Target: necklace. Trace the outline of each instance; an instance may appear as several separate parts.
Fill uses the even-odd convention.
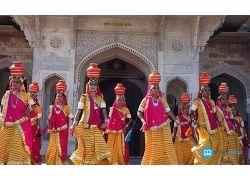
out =
[[[152,98],[153,102],[153,106],[156,107],[159,105],[159,100],[157,99]]]
[[[59,115],[61,111],[61,108],[57,106],[56,105],[55,111],[57,115]],[[58,109],[60,110],[57,110]]]
[[[17,97],[15,104],[13,101],[13,95],[11,99],[11,104],[12,108],[16,109],[18,103],[18,99]]]

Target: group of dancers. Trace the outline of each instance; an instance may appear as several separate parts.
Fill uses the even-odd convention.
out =
[[[145,133],[145,149],[141,164],[145,165],[186,164],[247,164],[247,153],[248,143],[243,121],[236,107],[237,99],[232,95],[228,95],[229,90],[226,83],[222,83],[217,89],[220,95],[215,103],[211,98],[209,85],[211,76],[206,72],[202,72],[199,79],[200,85],[199,95],[190,107],[190,98],[187,92],[181,95],[181,104],[178,116],[174,115],[169,106],[159,87],[161,76],[159,72],[153,71],[149,76],[149,87],[146,95],[141,102],[137,114],[142,123],[141,131]],[[77,108],[77,113],[73,115],[66,98],[67,85],[65,81],[61,80],[56,84],[56,95],[54,104],[49,107],[49,111],[47,131],[50,136],[44,163],[51,165],[58,164],[66,165],[69,160],[76,165],[104,165],[113,164],[122,165],[129,164],[129,146],[125,138],[129,131],[128,127],[132,122],[130,111],[126,105],[125,93],[126,89],[122,83],[118,83],[114,89],[116,98],[108,114],[103,96],[98,86],[101,70],[95,63],[91,63],[87,71],[88,82],[86,86],[86,92],[81,95]],[[39,87],[37,81],[29,85],[28,92],[25,91],[24,84],[25,77],[23,67],[20,61],[14,61],[10,69],[9,88],[4,95],[1,102],[0,121],[0,164],[41,164],[42,160],[40,153],[43,133],[40,127],[40,123],[42,116],[42,109],[38,101]],[[68,140],[70,131],[77,140],[77,147],[68,160],[67,156]],[[204,155],[204,148],[210,148],[214,154],[208,158]],[[171,131],[170,121],[174,121],[174,126]]]

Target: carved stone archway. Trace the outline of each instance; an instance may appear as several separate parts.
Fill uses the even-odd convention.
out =
[[[144,73],[147,78],[148,76],[152,70],[155,70],[155,67],[151,61],[146,57],[142,54],[135,50],[134,49],[122,44],[118,43],[115,43],[108,45],[94,51],[90,54],[83,58],[81,62],[76,71],[77,73],[76,83],[77,85],[77,89],[75,93],[78,94],[77,98],[81,94],[83,90],[83,86],[85,79],[86,75],[86,71],[90,63],[94,62],[98,64],[100,64],[108,61],[115,58],[119,58],[126,62],[127,62],[133,65],[139,69]],[[78,101],[75,99],[75,106]]]
[[[221,64],[221,65],[214,67],[208,70],[209,74],[210,74],[211,78],[213,78],[224,73],[229,74],[229,75],[234,77],[240,81],[244,86],[246,91],[246,95],[249,100],[250,96],[250,80],[249,75],[246,74],[241,70],[237,68],[231,66],[227,64]],[[250,102],[247,103],[250,104]]]
[[[45,126],[47,121],[46,120],[48,116],[49,105],[51,105],[51,92],[52,94],[51,89],[53,85],[54,87],[57,82],[55,81],[61,79],[65,80],[64,79],[64,78],[58,74],[56,73],[54,73],[47,76],[47,77],[43,79],[42,84],[41,90],[42,102],[41,102],[43,109],[43,121],[42,125]],[[49,82],[52,81],[54,82]]]
[[[188,92],[188,83],[182,78],[178,76],[174,77],[167,81],[166,95],[167,99],[172,111],[177,115],[178,111],[178,108],[180,104],[180,98],[182,93],[184,92]],[[173,102],[174,101],[176,102]]]
[[[185,84],[187,93],[189,89],[188,82],[183,78],[178,76],[174,76],[176,77],[173,77],[167,80],[166,85],[166,89],[167,91],[168,84],[173,81],[176,80],[178,80]]]
[[[81,74],[82,70],[87,63],[88,62],[96,56],[99,55],[104,52],[112,49],[117,48],[121,49],[130,54],[136,56],[138,60],[144,64],[146,64],[148,68],[150,71],[155,70],[155,68],[152,62],[145,56],[132,48],[129,47],[120,43],[113,43],[98,49],[94,51],[88,55],[84,58],[82,60],[80,64],[77,69],[77,81],[76,79],[78,86],[81,79]],[[142,69],[139,67],[143,72],[147,73],[145,71],[145,69]],[[136,62],[132,62],[132,64],[136,64]],[[103,59],[101,63],[103,63],[105,60],[103,62]],[[85,68],[87,69],[86,66]],[[98,63],[97,61],[96,63]],[[149,74],[148,72],[147,74]]]

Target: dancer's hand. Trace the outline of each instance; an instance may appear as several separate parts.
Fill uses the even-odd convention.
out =
[[[74,121],[70,128],[70,131],[72,135],[74,131],[76,126],[77,126],[78,122],[76,121]]]
[[[172,140],[174,144],[175,142],[176,137],[174,133],[172,135]]]
[[[178,125],[180,125],[180,121],[178,117],[176,117],[176,120],[174,122]]]
[[[100,128],[103,129],[107,128],[106,127],[106,123],[102,123],[104,124],[101,124]]]
[[[146,125],[146,121],[144,121],[140,130],[141,132],[143,130],[145,125]]]
[[[40,137],[41,136],[40,129],[39,127],[36,132],[36,137]]]

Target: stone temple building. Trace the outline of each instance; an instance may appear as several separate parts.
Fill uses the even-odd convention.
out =
[[[8,86],[9,68],[13,60],[18,59],[22,61],[25,69],[27,85],[36,80],[40,85],[39,99],[43,108],[43,117],[42,126],[46,127],[49,105],[53,102],[55,94],[55,85],[60,78],[66,80],[68,86],[67,95],[69,104],[75,113],[79,97],[85,91],[86,77],[86,70],[90,63],[96,62],[102,70],[100,81],[100,88],[104,95],[108,108],[112,105],[114,98],[114,88],[117,82],[122,82],[127,88],[126,97],[127,103],[135,123],[132,141],[130,145],[130,155],[135,156],[142,156],[144,149],[144,136],[139,130],[141,124],[136,114],[139,104],[146,92],[148,87],[147,79],[150,72],[155,69],[162,74],[161,88],[172,110],[176,113],[179,105],[181,93],[187,91],[193,100],[197,95],[199,88],[198,79],[200,71],[208,71],[212,77],[211,86],[213,99],[218,98],[217,87],[222,82],[227,82],[230,89],[230,94],[234,94],[238,99],[238,107],[249,129],[250,125],[247,121],[250,115],[250,16],[160,16],[82,16],[0,16],[0,100]],[[75,147],[74,138],[70,137],[69,155]],[[42,154],[46,151],[48,136],[44,136]]]

